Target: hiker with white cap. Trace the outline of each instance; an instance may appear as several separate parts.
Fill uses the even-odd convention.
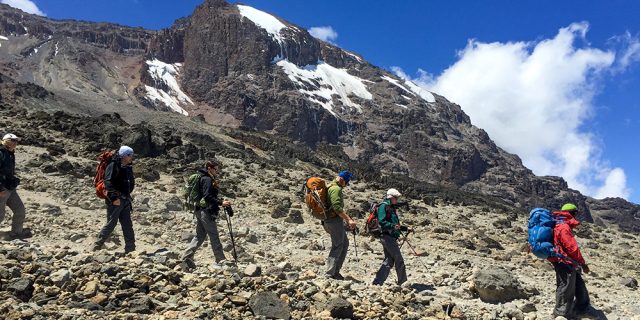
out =
[[[20,197],[16,191],[20,181],[15,174],[15,152],[17,145],[20,140],[15,134],[8,133],[3,136],[0,148],[0,223],[4,220],[6,212],[6,205],[10,208],[13,213],[10,233],[4,239],[9,240],[27,238],[32,235],[30,228],[23,228],[25,217],[25,207]]]
[[[131,217],[132,207],[131,193],[135,186],[135,182],[132,167],[134,152],[132,148],[127,146],[121,146],[113,155],[110,162],[106,167],[104,174],[104,184],[106,191],[106,197],[105,202],[107,209],[107,221],[99,233],[93,247],[94,251],[100,250],[117,225],[118,221],[120,222],[125,242],[125,254],[135,250],[135,240]]]
[[[398,285],[407,281],[405,264],[398,244],[398,240],[401,234],[401,231],[410,232],[409,228],[400,224],[399,218],[397,212],[398,199],[403,195],[396,189],[392,188],[387,191],[384,201],[378,205],[377,212],[378,221],[381,232],[379,239],[384,249],[384,259],[380,268],[376,274],[373,285],[382,285],[388,277],[391,268],[395,267]]]

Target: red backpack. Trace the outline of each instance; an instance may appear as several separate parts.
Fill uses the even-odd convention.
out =
[[[364,229],[364,233],[376,237],[382,236],[382,231],[381,227],[379,223],[378,214],[378,209],[380,204],[374,201],[371,205]],[[384,220],[390,220],[391,216],[389,206],[385,206],[386,215]]]
[[[107,191],[104,182],[105,175],[105,171],[107,166],[111,161],[116,151],[104,151],[98,155],[99,164],[97,165],[94,180],[95,191],[97,196],[102,199],[107,199]]]

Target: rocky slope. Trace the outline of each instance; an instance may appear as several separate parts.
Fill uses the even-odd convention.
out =
[[[400,179],[396,181],[359,179],[345,190],[349,213],[361,222],[369,202],[381,198],[386,188],[393,186],[408,194],[411,206],[402,213],[402,220],[417,230],[403,247],[410,281],[401,287],[393,285],[393,273],[384,287],[369,285],[382,259],[381,245],[364,236],[349,237],[352,243],[343,272],[347,281],[326,280],[321,276],[329,239],[315,220],[305,213],[299,191],[305,177],[318,173],[329,179],[344,162],[334,156],[335,149],[327,145],[310,154],[306,147],[283,143],[278,137],[256,132],[219,128],[178,115],[144,111],[149,122],[130,125],[116,114],[91,117],[54,111],[68,102],[36,85],[19,84],[3,77],[0,86],[0,121],[23,138],[16,157],[22,182],[19,191],[27,207],[27,225],[33,228],[36,236],[28,240],[0,241],[0,313],[7,319],[83,318],[87,319],[124,318],[175,319],[211,318],[216,319],[262,318],[457,319],[547,319],[554,301],[554,273],[548,264],[526,253],[526,210],[514,209],[498,199],[427,185],[418,187]],[[584,224],[578,232],[578,240],[593,272],[585,276],[598,319],[640,319],[640,295],[637,288],[639,260],[632,254],[640,249],[640,237],[606,224]],[[214,156],[224,164],[222,194],[233,201],[236,213],[232,220],[239,265],[214,269],[208,243],[197,252],[197,270],[183,271],[177,258],[195,232],[191,214],[182,211],[178,193],[184,177],[204,160]],[[133,218],[139,251],[124,256],[121,232],[117,229],[103,251],[88,251],[104,219],[104,204],[93,195],[92,178],[97,152],[123,144],[132,145],[138,154],[134,169],[138,177]],[[221,217],[219,225],[228,258],[233,250],[225,220]],[[10,229],[6,221],[0,227],[2,235]]]
[[[302,144],[314,149],[331,149],[332,157],[360,168],[359,176],[366,179],[394,179],[399,175],[408,180],[407,185],[426,184],[487,196],[517,207],[545,206],[556,207],[567,201],[578,203],[587,221],[592,221],[585,197],[568,187],[564,180],[554,177],[537,177],[521,163],[519,158],[498,148],[484,131],[473,126],[460,107],[435,94],[423,90],[367,62],[359,56],[313,38],[304,29],[252,8],[219,0],[205,0],[191,16],[179,20],[170,28],[158,32],[115,25],[70,21],[56,21],[26,14],[5,5],[1,5],[0,32],[8,40],[0,40],[0,70],[5,76],[22,83],[31,82],[44,87],[65,102],[56,107],[69,112],[93,115],[117,111],[128,123],[149,122],[147,109],[163,110],[190,116],[218,126],[270,133],[274,139]]]

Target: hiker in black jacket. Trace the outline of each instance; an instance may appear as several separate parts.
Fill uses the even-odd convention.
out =
[[[218,199],[219,190],[217,178],[220,173],[220,165],[215,162],[207,162],[204,168],[198,169],[202,176],[198,182],[199,194],[202,199],[197,199],[194,214],[196,217],[196,234],[185,251],[182,256],[183,264],[188,270],[196,267],[195,263],[193,260],[196,250],[200,247],[208,235],[210,243],[217,266],[226,260],[221,242],[219,236],[217,228],[216,220],[219,214],[220,206],[225,207],[231,206],[230,201]],[[226,213],[232,215],[231,210]]]
[[[10,232],[6,237],[7,241],[20,238],[27,238],[31,236],[31,229],[22,227],[25,219],[25,207],[20,197],[17,192],[17,187],[20,181],[15,174],[15,149],[20,139],[14,134],[9,133],[4,135],[0,147],[0,223],[4,220],[6,211],[5,207],[9,206],[13,213],[12,223]]]
[[[100,250],[106,240],[111,234],[119,221],[121,225],[125,244],[125,254],[135,250],[135,240],[131,217],[132,205],[131,193],[135,186],[135,181],[132,168],[132,163],[134,154],[133,149],[127,146],[121,146],[110,162],[107,166],[105,172],[104,182],[107,192],[107,198],[105,202],[107,209],[107,221],[99,233],[93,247],[94,251]]]

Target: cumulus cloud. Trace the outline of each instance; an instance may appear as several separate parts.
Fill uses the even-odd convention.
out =
[[[2,0],[1,2],[10,6],[21,10],[28,13],[42,16],[46,16],[46,14],[40,10],[34,2],[29,0]]]
[[[525,165],[539,175],[554,175],[564,177],[570,186],[588,195],[597,197],[616,196],[627,198],[631,192],[626,185],[625,172],[620,168],[612,168],[600,153],[601,145],[596,136],[582,129],[585,120],[593,115],[593,98],[600,88],[604,74],[615,68],[616,52],[589,47],[586,40],[588,25],[585,21],[560,29],[554,38],[532,42],[484,43],[471,39],[465,48],[458,53],[458,61],[437,77],[419,69],[416,77],[410,77],[399,68],[391,68],[401,77],[409,78],[428,90],[439,93],[461,106],[475,125],[486,130],[494,141],[502,148],[521,157]],[[621,55],[633,59],[635,54]]]
[[[326,42],[333,43],[337,38],[338,37],[338,33],[330,26],[322,26],[320,27],[313,27],[308,30],[311,35],[316,38]]]

